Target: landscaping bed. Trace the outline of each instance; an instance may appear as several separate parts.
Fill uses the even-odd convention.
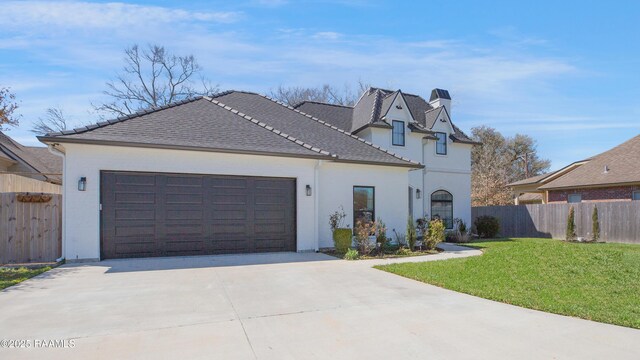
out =
[[[381,251],[375,251],[369,254],[360,254],[358,257],[359,260],[374,259],[397,258],[417,256],[441,253],[442,249],[426,250],[416,249],[411,251],[407,248],[401,248],[397,246],[392,246],[385,249]],[[333,249],[325,249],[320,251],[325,254],[337,257],[342,259],[345,258],[345,252],[340,252]]]
[[[19,283],[40,274],[52,269],[52,266],[43,266],[45,267],[30,268],[24,267],[14,268],[6,267],[0,268],[0,290],[1,290]]]
[[[501,302],[543,311],[640,329],[640,245],[593,243],[572,243],[548,239],[504,239],[475,241],[463,245],[478,248],[485,252],[482,256],[431,262],[393,264],[375,267],[382,270],[445,288]]]

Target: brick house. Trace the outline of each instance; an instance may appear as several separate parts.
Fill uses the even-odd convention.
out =
[[[612,149],[590,158],[575,162],[559,170],[509,184],[515,196],[515,205],[526,203],[568,203],[608,201],[625,201],[640,200],[640,134],[618,146]]]

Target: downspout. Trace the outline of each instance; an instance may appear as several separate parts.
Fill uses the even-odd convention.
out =
[[[319,195],[320,191],[319,184],[319,169],[321,166],[323,161],[319,159],[314,167],[314,192],[313,190],[314,198],[314,225],[315,247],[315,251],[318,252],[319,250],[319,214]]]
[[[56,149],[56,144],[47,144],[47,148],[50,153],[54,155],[62,158],[63,165],[62,168],[62,186],[61,184],[62,192],[62,228],[62,235],[61,248],[61,257],[55,260],[58,263],[65,260],[65,255],[66,245],[65,247],[66,239],[66,213],[67,207],[65,204],[66,196],[64,195],[65,191],[65,187],[66,181],[65,177],[67,173],[66,170],[66,156],[60,150]]]

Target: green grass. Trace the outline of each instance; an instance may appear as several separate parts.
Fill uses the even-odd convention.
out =
[[[389,272],[445,288],[497,301],[533,309],[635,328],[640,328],[640,245],[592,243],[571,243],[547,239],[507,239],[499,240],[476,241],[466,245],[480,248],[485,252],[482,256],[431,262],[394,264],[375,267]]]
[[[45,267],[34,269],[30,269],[24,267],[16,269],[0,269],[0,290],[19,283],[28,279],[34,276],[38,275],[51,269],[51,267]]]

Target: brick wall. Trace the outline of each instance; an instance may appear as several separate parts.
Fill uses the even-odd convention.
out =
[[[578,193],[582,195],[582,201],[585,202],[608,201],[630,201],[632,198],[632,192],[635,190],[640,190],[640,185],[633,186],[622,186],[602,188],[592,188],[563,190],[553,190],[549,192],[548,202],[550,203],[567,202],[568,195]]]

